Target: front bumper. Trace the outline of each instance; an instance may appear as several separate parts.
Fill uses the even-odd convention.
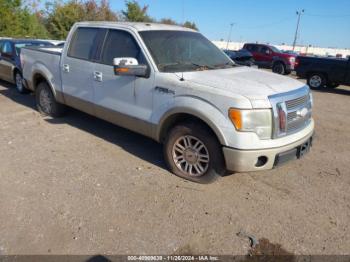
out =
[[[241,150],[227,147],[223,147],[223,151],[227,170],[234,172],[248,172],[266,170],[271,169],[281,164],[291,160],[299,158],[309,151],[312,144],[313,132],[308,134],[308,135],[297,141],[282,147],[266,149],[256,150]]]
[[[286,64],[286,70],[289,72],[293,71],[295,68],[294,64]]]

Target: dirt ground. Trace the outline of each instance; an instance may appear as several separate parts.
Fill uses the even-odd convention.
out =
[[[35,109],[33,95],[19,95],[10,84],[0,81],[0,254],[190,254],[249,254],[249,239],[237,233],[243,232],[267,243],[271,243],[288,254],[350,254],[350,88],[343,87],[325,92],[313,92],[315,101],[314,116],[316,123],[316,136],[312,150],[305,158],[290,163],[277,169],[265,172],[236,174],[224,177],[209,185],[200,185],[185,181],[169,173],[164,166],[161,146],[149,139],[74,110],[60,120],[44,119]]]

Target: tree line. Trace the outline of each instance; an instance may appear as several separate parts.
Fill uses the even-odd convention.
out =
[[[121,21],[144,22],[149,22],[162,23],[174,25],[178,25],[198,30],[195,22],[187,21],[182,24],[177,22],[170,18],[164,18],[160,20],[151,17],[148,13],[149,6],[140,6],[136,0],[125,0],[125,9],[119,12],[112,10],[108,0],[67,0],[69,1],[56,0],[53,2],[48,1],[43,3],[39,0],[0,0],[0,36],[13,37],[50,39],[65,39],[71,27],[75,22],[84,21]]]

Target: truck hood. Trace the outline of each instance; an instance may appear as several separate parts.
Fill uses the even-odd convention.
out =
[[[236,67],[234,68],[215,70],[210,70],[191,72],[186,72],[183,76],[185,80],[208,87],[220,89],[244,96],[251,100],[268,100],[268,96],[280,93],[291,91],[304,86],[305,84],[294,79],[273,73],[258,69],[247,67]]]

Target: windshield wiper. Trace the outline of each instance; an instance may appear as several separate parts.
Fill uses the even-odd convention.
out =
[[[208,65],[203,65],[194,63],[190,63],[193,65],[198,67],[199,68],[203,68],[214,69],[216,68]]]
[[[230,63],[232,62],[228,62],[224,64],[218,64],[213,67],[216,68],[223,68],[234,67],[237,65],[235,64]]]
[[[205,70],[208,69],[214,69],[216,68],[208,65],[204,65],[191,62],[175,62],[173,63],[161,64],[157,65],[161,67],[164,69],[164,68],[173,67],[182,66],[180,65],[189,66],[195,66],[196,68]]]

